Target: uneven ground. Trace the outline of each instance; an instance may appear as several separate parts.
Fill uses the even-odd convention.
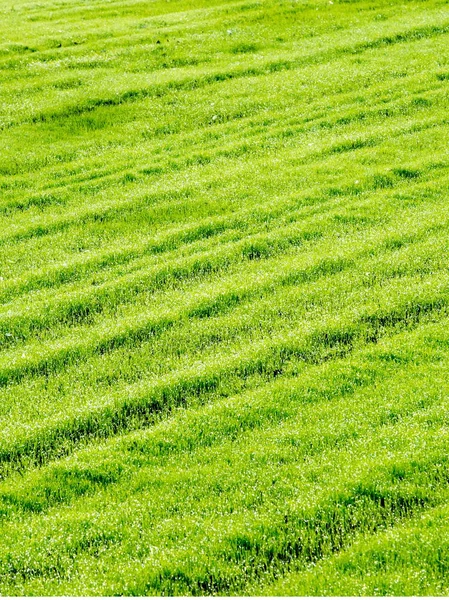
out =
[[[449,280],[448,257],[449,207],[449,6],[446,0],[296,0],[40,0],[0,1],[0,345],[0,593],[32,595],[306,594],[449,594]]]

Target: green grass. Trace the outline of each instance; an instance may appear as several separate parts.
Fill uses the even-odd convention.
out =
[[[448,595],[449,369],[449,164],[448,153],[449,9],[446,1],[276,0],[112,0],[108,2],[4,0],[0,12],[0,595]]]

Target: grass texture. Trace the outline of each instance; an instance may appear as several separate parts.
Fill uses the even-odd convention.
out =
[[[449,6],[445,0],[144,0],[2,0],[0,16],[0,595],[449,595],[449,380],[449,149]]]

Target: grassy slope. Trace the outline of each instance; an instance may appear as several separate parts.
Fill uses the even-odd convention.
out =
[[[448,594],[446,515],[449,510],[448,477],[449,331],[447,95],[449,76],[449,10],[445,1],[229,1],[209,0],[9,3],[0,6],[0,219],[0,594]]]

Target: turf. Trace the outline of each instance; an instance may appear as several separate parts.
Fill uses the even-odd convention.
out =
[[[322,0],[164,0],[55,1],[4,0],[0,10],[0,595],[448,595],[449,433],[449,381],[448,159],[449,11],[446,1]]]

